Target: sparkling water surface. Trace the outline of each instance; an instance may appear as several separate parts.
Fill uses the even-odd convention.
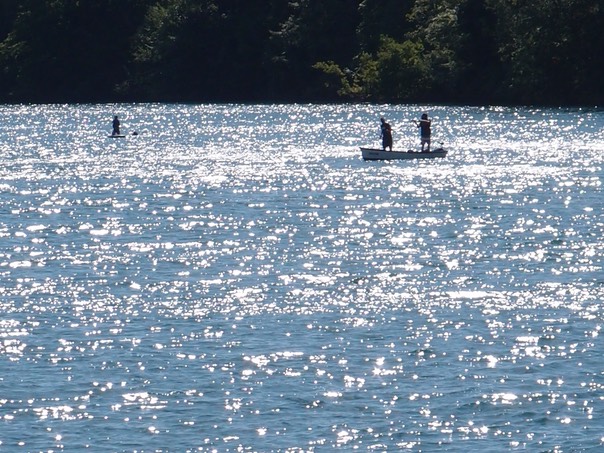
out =
[[[0,451],[402,451],[600,451],[604,446],[604,322],[603,215],[604,110],[371,105],[119,105],[0,106]],[[433,142],[442,141],[450,154],[443,160],[364,162],[358,146],[379,146],[379,117],[384,115],[394,128],[395,149],[419,148],[417,129],[411,121],[425,111],[433,118]],[[113,114],[120,115],[125,139],[108,139]]]

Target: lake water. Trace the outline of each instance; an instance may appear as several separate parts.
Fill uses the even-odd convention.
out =
[[[352,451],[598,451],[604,447],[604,205],[604,110],[371,105],[133,105],[0,106],[0,451]],[[414,120],[425,110],[433,118],[433,142],[442,141],[450,153],[444,160],[364,162],[357,147],[379,144],[379,117],[384,114],[394,129],[395,150],[420,147]],[[120,115],[125,139],[108,139],[113,114]]]

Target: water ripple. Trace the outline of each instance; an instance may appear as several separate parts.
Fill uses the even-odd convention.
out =
[[[436,450],[487,449],[491,450],[586,451],[602,448],[602,426],[597,410],[601,392],[603,263],[602,177],[604,116],[597,110],[371,105],[192,105],[140,104],[132,105],[0,106],[1,239],[0,256],[0,364],[6,372],[0,376],[1,449],[26,451],[104,449],[115,451],[153,450],[204,451]],[[363,162],[357,146],[379,144],[379,116],[386,116],[394,129],[396,149],[419,146],[412,121],[425,109],[433,117],[435,140],[444,142],[451,154],[437,161]],[[113,114],[120,115],[127,138],[107,139]]]

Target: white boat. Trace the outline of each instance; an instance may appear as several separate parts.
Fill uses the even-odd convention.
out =
[[[447,155],[447,151],[443,148],[438,148],[428,152],[415,151],[411,150],[405,151],[390,151],[379,149],[361,147],[363,160],[385,160],[408,159],[427,159],[440,157],[441,159]]]

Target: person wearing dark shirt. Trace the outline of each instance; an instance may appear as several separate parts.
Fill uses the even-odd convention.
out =
[[[120,124],[117,114],[114,118],[112,123],[113,129],[112,135],[120,135]]]
[[[431,121],[426,113],[423,113],[420,120],[415,122],[418,128],[420,128],[421,151],[424,152],[430,152],[431,134]],[[424,151],[425,145],[427,145],[426,151]]]
[[[389,148],[389,151],[392,151],[393,140],[392,136],[392,132],[390,124],[386,122],[382,116],[381,121],[381,134],[383,151],[387,149],[385,148]]]

